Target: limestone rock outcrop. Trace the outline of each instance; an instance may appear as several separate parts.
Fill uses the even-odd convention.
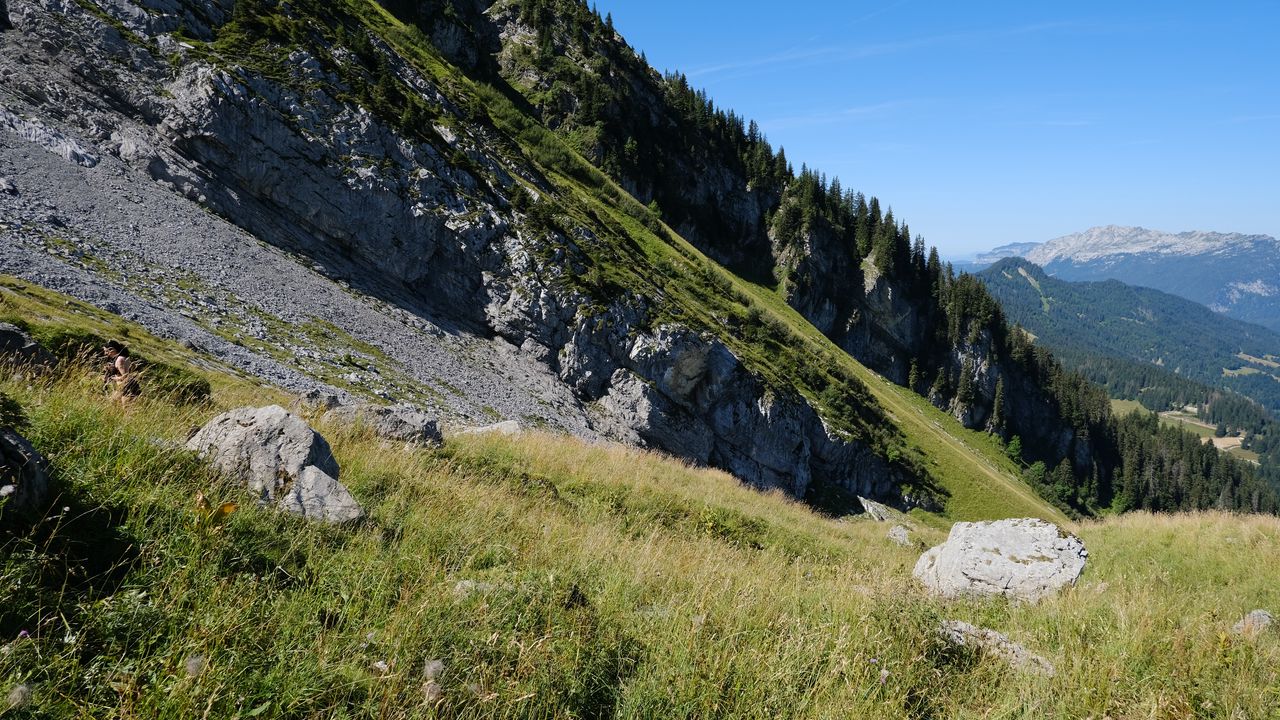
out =
[[[424,445],[436,445],[444,441],[436,419],[415,406],[406,404],[387,406],[367,404],[339,405],[326,412],[322,418],[325,422],[348,425],[359,425],[369,428],[380,438]]]
[[[309,519],[337,523],[355,520],[363,517],[363,511],[347,489],[338,481],[339,467],[327,441],[301,419],[276,405],[258,408],[248,407],[235,409],[213,418],[188,441],[187,448],[201,454],[225,474],[243,482],[262,502]]]
[[[966,622],[955,620],[942,622],[940,633],[947,642],[960,647],[971,647],[987,655],[1000,659],[1016,670],[1053,677],[1056,671],[1053,665],[1046,659],[1033,653],[1021,644],[1014,642],[1007,636],[991,629],[978,627]]]
[[[1025,518],[985,522],[961,522],[953,525],[947,541],[926,551],[919,559],[914,570],[915,577],[936,594],[949,598],[967,595],[1003,596],[1011,599],[1035,602],[1075,583],[1085,567],[1087,552],[1082,542],[1075,536],[1064,533],[1055,525],[1038,519]]]
[[[24,511],[39,510],[46,500],[49,488],[48,466],[44,457],[23,437],[11,428],[0,428],[0,496],[3,500],[3,507]]]
[[[0,323],[0,362],[14,362],[24,365],[34,365],[52,367],[56,364],[56,358],[42,346],[17,326],[7,323]]]

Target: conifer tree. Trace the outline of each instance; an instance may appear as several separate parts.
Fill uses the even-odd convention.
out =
[[[1002,376],[997,379],[994,396],[992,414],[990,425],[994,431],[999,432],[1003,429],[1004,423],[1004,378]]]

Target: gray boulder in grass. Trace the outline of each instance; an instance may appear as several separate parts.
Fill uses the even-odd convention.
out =
[[[337,423],[349,425],[362,424],[368,427],[380,438],[426,445],[436,445],[442,443],[443,439],[436,420],[415,406],[406,404],[383,406],[367,404],[337,406],[324,414],[323,420],[328,423]]]
[[[0,431],[0,505],[22,511],[40,510],[48,498],[48,466],[44,457],[23,437],[11,428],[3,427]]]
[[[57,363],[57,359],[29,335],[16,326],[8,323],[0,323],[0,361],[6,361],[15,362],[19,364],[41,366],[52,369]]]
[[[338,479],[339,467],[326,440],[312,429],[306,422],[277,405],[258,408],[246,407],[232,410],[214,418],[192,436],[187,445],[188,449],[198,452],[224,473],[241,481],[263,502],[308,519],[336,523],[347,522],[363,517],[363,510]]]
[[[947,541],[926,551],[919,559],[914,570],[914,576],[935,593],[948,598],[968,595],[1003,596],[1021,601],[1035,602],[1075,583],[1086,565],[1087,552],[1082,542],[1075,536],[1062,532],[1057,526],[1039,519],[1024,518],[985,522],[961,522],[953,525]]]

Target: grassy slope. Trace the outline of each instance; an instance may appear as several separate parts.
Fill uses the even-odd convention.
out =
[[[500,93],[472,83],[428,49],[418,44],[399,22],[370,0],[353,0],[348,4],[371,28],[392,42],[399,52],[442,86],[464,95],[481,98],[496,127],[516,138],[548,178],[566,195],[622,230],[648,266],[671,269],[671,274],[680,278],[678,287],[689,294],[677,305],[698,315],[696,324],[713,328],[724,323],[724,318],[746,306],[758,308],[802,343],[802,355],[834,366],[869,389],[871,398],[889,414],[896,427],[871,429],[891,437],[886,443],[900,447],[926,467],[936,482],[950,494],[943,515],[950,520],[973,520],[1015,516],[1036,516],[1063,523],[1067,519],[1020,480],[1016,469],[991,436],[966,430],[954,418],[934,408],[917,395],[884,381],[834,345],[771,290],[755,285],[728,273],[667,227],[667,239],[659,238],[635,218],[646,212],[635,200],[551,133],[518,113]],[[721,338],[756,371],[785,375],[789,369],[779,357],[762,354],[760,348],[726,333]],[[646,286],[647,278],[622,277],[619,284],[629,287]],[[639,264],[614,261],[609,272],[623,273]],[[805,393],[818,408],[824,407],[822,398]],[[726,301],[730,298],[742,299],[741,305]],[[795,384],[794,378],[781,378],[786,384]],[[670,292],[673,283],[662,287]]]
[[[1280,519],[1212,514],[1175,517],[1125,516],[1078,528],[1092,555],[1082,586],[1035,607],[973,601],[944,603],[924,596],[909,575],[919,551],[886,543],[883,524],[828,519],[780,496],[749,491],[723,473],[691,468],[658,455],[552,436],[472,437],[433,451],[388,447],[358,432],[322,426],[342,466],[342,478],[369,510],[370,521],[352,529],[315,526],[246,505],[222,528],[199,528],[192,498],[198,489],[217,499],[245,499],[172,445],[217,408],[180,408],[145,400],[123,410],[101,399],[93,372],[43,384],[0,373],[0,390],[22,401],[33,421],[27,435],[52,459],[61,493],[46,520],[0,535],[0,683],[32,687],[32,716],[75,717],[554,717],[615,715],[623,717],[1267,717],[1280,702],[1280,638],[1275,631],[1249,642],[1225,630],[1252,607],[1280,608],[1280,587],[1270,562],[1280,550]],[[1060,670],[1054,679],[1017,675],[995,661],[943,649],[931,629],[947,617],[995,627],[1050,659]],[[228,376],[215,384],[217,403],[277,399],[248,381]],[[439,700],[426,701],[422,667],[443,660]],[[183,350],[130,328],[130,340],[178,360]],[[944,532],[924,524],[916,534],[925,545],[939,542]],[[906,396],[890,411],[915,414]],[[91,329],[107,318],[80,318]]]

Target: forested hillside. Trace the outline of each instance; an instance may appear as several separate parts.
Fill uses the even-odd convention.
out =
[[[1280,408],[1280,333],[1215,313],[1200,304],[1153,289],[1130,286],[1118,281],[1069,282],[1048,275],[1026,259],[1008,258],[977,274],[1011,319],[1033,333],[1043,343],[1055,349],[1071,366],[1084,366],[1092,358],[1130,359],[1160,369],[1151,371],[1113,367],[1097,376],[1103,376],[1116,397],[1138,399],[1154,409],[1167,409],[1170,403],[1197,401],[1185,379],[1209,387],[1231,390],[1252,398],[1273,410]],[[1144,400],[1142,394],[1158,394]]]
[[[1280,383],[1273,377],[1270,359],[1280,352],[1280,337],[1268,329],[1222,316],[1198,304],[1153,289],[1128,286],[1117,281],[1068,282],[1046,275],[1038,266],[1020,258],[1008,258],[977,274],[1011,319],[1068,366],[1104,387],[1113,398],[1136,400],[1153,412],[1195,407],[1199,419],[1220,427],[1218,431],[1242,436],[1241,447],[1260,456],[1256,472],[1274,488],[1280,481],[1280,427],[1264,403],[1274,406],[1280,401]],[[1131,433],[1156,432],[1153,419],[1144,419],[1140,424],[1127,418],[1121,424],[1132,423]],[[1189,442],[1183,442],[1182,459],[1196,467],[1195,451]],[[1158,431],[1170,442],[1182,431],[1170,428]],[[1173,487],[1187,487],[1186,479],[1173,482]],[[1172,467],[1165,472],[1186,472]]]

